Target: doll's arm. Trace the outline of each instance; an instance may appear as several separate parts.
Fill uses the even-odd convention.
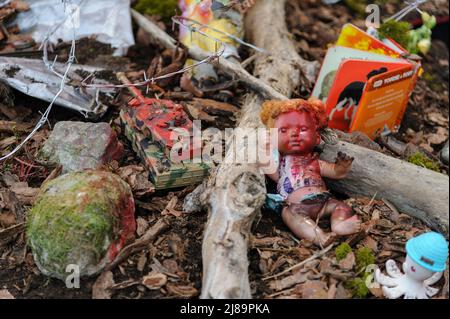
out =
[[[343,153],[339,152],[337,157],[335,163],[332,163],[320,160],[319,163],[320,163],[321,175],[324,177],[334,179],[341,179],[345,178],[350,171],[354,158],[350,157]]]

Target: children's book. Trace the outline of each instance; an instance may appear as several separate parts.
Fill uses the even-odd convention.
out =
[[[348,23],[343,29],[336,45],[328,50],[314,89],[312,95],[325,103],[329,120],[329,127],[347,132],[362,131],[373,139],[380,135],[397,131],[400,125],[408,103],[409,97],[415,85],[420,67],[418,63],[402,58],[408,53],[393,41],[388,45],[354,26]]]

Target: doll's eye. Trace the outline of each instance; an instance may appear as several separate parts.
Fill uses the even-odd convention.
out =
[[[302,127],[301,130],[303,132],[308,131],[308,128],[306,127]]]
[[[281,128],[280,131],[282,133],[286,133],[287,131],[287,129],[285,128]]]

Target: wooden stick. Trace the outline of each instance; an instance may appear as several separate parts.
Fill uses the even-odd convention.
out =
[[[164,219],[160,219],[140,238],[133,243],[129,245],[122,249],[113,262],[108,265],[105,269],[106,272],[111,270],[121,263],[127,258],[132,255],[147,248],[155,239],[158,235],[167,229],[169,225]]]
[[[328,252],[335,245],[333,244],[332,244],[327,247],[301,262],[277,274],[266,277],[262,279],[264,281],[275,278],[290,272],[301,267],[307,263],[322,256]]]

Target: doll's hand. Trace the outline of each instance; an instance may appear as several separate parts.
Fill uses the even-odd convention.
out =
[[[354,158],[347,155],[339,151],[335,162],[335,172],[338,176],[343,177],[345,177],[350,170],[353,162]]]

